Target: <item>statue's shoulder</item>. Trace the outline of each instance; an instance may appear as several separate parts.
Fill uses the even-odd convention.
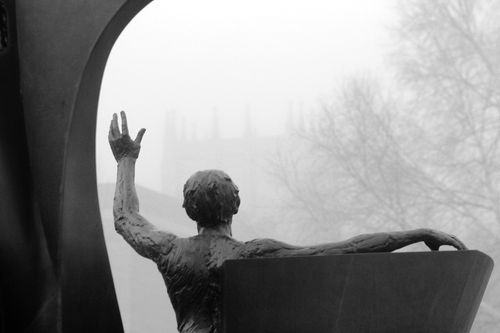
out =
[[[165,257],[174,252],[174,250],[187,246],[190,238],[183,238],[169,232],[163,231],[159,231],[159,238],[158,242],[160,250],[162,256]]]
[[[176,261],[181,259],[186,252],[194,252],[192,251],[200,252],[203,246],[199,239],[195,236],[189,237],[180,237],[176,236],[172,237],[167,235],[166,234],[161,243],[161,258],[158,258],[163,262],[168,262],[172,260]]]

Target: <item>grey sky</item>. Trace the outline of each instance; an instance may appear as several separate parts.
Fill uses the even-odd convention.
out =
[[[300,107],[306,112],[317,105],[322,97],[329,96],[337,84],[348,75],[367,72],[383,74],[385,69],[382,57],[388,44],[387,27],[393,24],[393,1],[353,0],[349,1],[315,0],[302,1],[292,0],[267,1],[259,0],[248,2],[223,0],[207,1],[173,1],[157,0],[144,9],[127,27],[112,50],[105,72],[98,113],[97,148],[98,181],[111,183],[115,177],[115,165],[107,144],[107,131],[112,113],[126,109],[133,134],[141,127],[147,127],[140,164],[149,168],[138,168],[137,182],[159,191],[159,174],[166,113],[175,109],[179,122],[184,122],[188,137],[202,138],[209,134],[213,109],[217,108],[222,136],[238,136],[242,129],[246,108],[251,109],[251,117],[258,135],[277,135],[283,130],[290,104],[296,113]]]
[[[113,112],[127,111],[132,136],[142,127],[147,128],[136,173],[137,183],[155,190],[161,190],[161,164],[163,156],[167,113],[176,110],[178,126],[185,124],[187,136],[202,139],[211,132],[213,109],[217,109],[221,136],[232,137],[241,135],[246,114],[249,109],[256,135],[278,135],[283,132],[291,106],[297,121],[299,108],[306,113],[317,106],[320,100],[331,96],[336,87],[347,76],[366,72],[384,76],[388,68],[382,59],[390,39],[386,27],[394,25],[393,0],[315,0],[301,1],[293,0],[255,1],[213,0],[209,1],[193,0],[173,1],[155,0],[132,21],[119,38],[109,58],[102,85],[97,124],[96,147],[97,178],[100,183],[114,183],[116,175],[116,165],[107,142],[107,133]],[[109,209],[103,213],[104,227],[117,291],[125,327],[132,332],[134,327],[146,328],[150,332],[171,331],[175,319],[164,289],[162,280],[155,267],[138,256],[114,233]],[[132,290],[140,290],[141,296],[148,295],[147,299],[134,299]],[[272,229],[265,231],[265,237],[274,237]],[[132,286],[133,281],[148,281],[138,286]],[[104,199],[111,205],[111,193]],[[151,308],[162,313],[155,317]],[[161,326],[155,322],[161,319]]]

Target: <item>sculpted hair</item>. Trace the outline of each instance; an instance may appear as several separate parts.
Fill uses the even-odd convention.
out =
[[[201,227],[210,227],[225,223],[230,223],[233,215],[237,213],[240,204],[239,191],[237,187],[225,172],[218,170],[206,170],[197,172],[188,179],[184,186],[184,201],[183,205],[187,214],[191,219],[197,221]]]

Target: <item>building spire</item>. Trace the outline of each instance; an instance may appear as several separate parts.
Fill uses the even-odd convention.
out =
[[[288,135],[292,134],[294,131],[293,109],[293,102],[290,101],[288,105],[287,117],[286,122],[285,129],[285,133]]]
[[[298,129],[300,132],[304,132],[306,129],[305,119],[304,110],[304,104],[305,103],[301,102],[299,104],[298,124],[297,125]]]
[[[177,133],[177,126],[176,122],[177,122],[176,112],[175,110],[171,110],[166,112],[165,117],[165,130],[164,139],[166,144],[170,144],[174,143],[178,140]]]
[[[220,137],[219,129],[219,125],[218,112],[216,107],[213,108],[212,119],[212,139],[219,139]]]
[[[193,121],[191,121],[190,124],[190,138],[192,141],[196,141],[198,138],[197,127],[197,123]]]
[[[251,109],[249,104],[246,104],[245,106],[245,110],[244,129],[244,137],[250,137],[254,136],[254,132],[251,114]]]
[[[164,139],[165,149],[162,149],[162,174],[161,178],[162,186],[162,192],[172,195],[174,194],[175,177],[177,174],[177,167],[174,162],[177,160],[178,148],[178,142],[179,140],[177,134],[177,119],[175,110],[166,111],[165,117],[164,134]]]
[[[187,139],[186,121],[185,115],[181,117],[180,128],[180,140],[182,141],[186,141]]]

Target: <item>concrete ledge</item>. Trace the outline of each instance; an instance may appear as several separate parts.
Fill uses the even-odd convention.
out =
[[[227,261],[224,268],[224,332],[231,333],[269,333],[384,332],[445,332],[454,333],[469,332],[480,303],[493,267],[493,259],[478,251],[451,251],[443,252],[396,253],[340,255],[335,256],[245,260]]]

